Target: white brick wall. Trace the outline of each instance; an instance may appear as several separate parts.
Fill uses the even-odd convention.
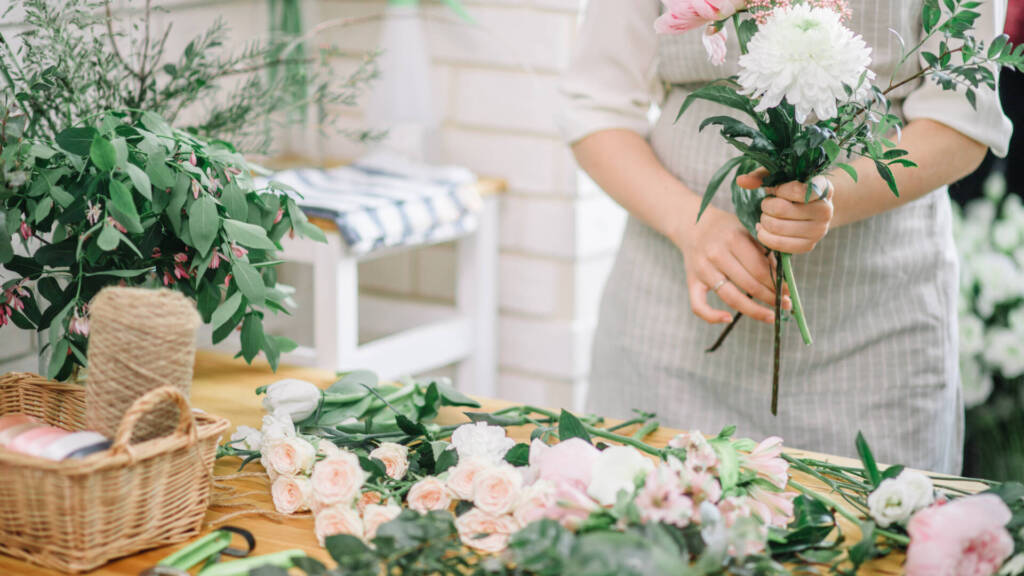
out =
[[[442,113],[441,155],[444,161],[465,165],[480,174],[507,179],[509,190],[502,198],[499,275],[499,395],[510,400],[554,406],[579,406],[589,369],[590,347],[599,300],[624,223],[624,212],[584,179],[580,179],[569,149],[562,143],[555,126],[559,74],[568,65],[580,0],[466,0],[467,9],[481,26],[473,28],[453,18],[449,11],[435,1],[427,2],[424,13],[432,62],[433,100]],[[454,250],[447,244],[367,263],[359,269],[363,291],[432,300],[452,300]],[[319,0],[317,16],[320,22],[383,13],[384,0]],[[323,38],[353,52],[376,48],[379,21],[333,30]],[[316,154],[329,157],[357,155],[362,149],[335,137],[326,142],[309,141]],[[358,109],[350,119],[358,126]]]

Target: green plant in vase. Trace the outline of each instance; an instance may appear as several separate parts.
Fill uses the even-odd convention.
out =
[[[50,378],[66,379],[87,363],[89,300],[106,285],[169,287],[192,298],[217,343],[240,329],[241,355],[248,362],[263,352],[273,368],[294,343],[263,332],[263,320],[267,312],[286,312],[291,290],[277,283],[274,252],[286,234],[322,239],[323,233],[309,222],[297,205],[295,192],[274,183],[258,187],[253,177],[260,169],[248,162],[242,153],[266,152],[273,144],[274,122],[315,103],[322,125],[330,125],[331,104],[351,104],[373,73],[372,65],[361,66],[350,78],[323,74],[331,50],[311,59],[304,57],[296,39],[276,37],[264,43],[251,43],[238,54],[225,53],[226,27],[219,21],[190,42],[176,61],[167,57],[164,48],[170,30],[151,31],[152,8],[147,0],[138,20],[118,19],[107,2],[72,0],[58,7],[41,0],[23,0],[28,30],[20,35],[18,49],[0,35],[0,251],[0,327],[9,323],[40,332],[49,361],[45,371]],[[284,75],[267,73],[282,66],[304,66],[309,97],[296,98]],[[189,126],[171,127],[178,118],[194,118]],[[222,88],[231,79],[234,90]]]

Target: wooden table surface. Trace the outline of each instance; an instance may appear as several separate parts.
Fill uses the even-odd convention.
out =
[[[259,428],[263,411],[254,389],[282,378],[302,378],[324,387],[334,382],[333,374],[325,371],[292,367],[281,367],[275,375],[264,363],[251,367],[222,355],[201,352],[197,358],[192,396],[194,406],[231,420],[231,431],[241,424]],[[324,560],[330,559],[315,540],[312,517],[294,518],[278,521],[258,516],[247,516],[230,520],[230,524],[245,528],[255,535],[258,544],[252,554],[263,554],[295,548],[303,549],[312,556]],[[100,576],[134,576],[185,544],[181,544],[148,551],[113,562],[89,574]],[[249,508],[273,509],[267,477],[246,478],[217,482],[240,494],[253,492],[236,501]],[[0,556],[0,575],[57,576],[59,572],[41,568],[4,556]],[[902,575],[902,555],[893,555],[874,562],[862,569],[860,573],[866,575]],[[239,509],[215,505],[207,512],[205,532],[222,517]],[[649,444],[664,445],[679,431],[662,428],[648,438]],[[215,475],[222,476],[237,472],[237,459],[222,459],[216,464]],[[467,420],[459,410],[444,409],[438,419],[438,423],[449,424]],[[797,473],[794,478],[811,488],[826,491],[821,484],[813,479]],[[518,441],[529,441],[529,428],[510,429],[510,435]],[[483,401],[483,410],[494,410],[510,404],[497,400]],[[857,530],[844,522],[844,529],[852,545],[858,537]],[[814,455],[838,463],[858,464],[846,458]],[[262,471],[261,467],[255,463],[247,467],[246,471]],[[798,450],[788,450],[794,455],[812,455]],[[224,489],[214,493],[225,493]]]

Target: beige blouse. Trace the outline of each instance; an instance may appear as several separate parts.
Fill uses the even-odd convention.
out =
[[[730,57],[724,66],[716,67],[707,62],[673,62],[657,57],[665,52],[665,43],[700,46],[700,32],[692,32],[679,36],[659,36],[653,32],[653,23],[662,10],[659,0],[589,0],[584,21],[581,27],[572,65],[562,84],[562,93],[566,101],[559,121],[566,140],[573,143],[594,132],[614,128],[630,129],[645,136],[649,133],[651,104],[662,104],[666,84],[700,84],[736,73],[738,46],[732,33],[730,40]],[[1013,124],[1003,113],[997,93],[983,88],[978,90],[977,111],[971,108],[962,91],[948,92],[929,81],[892,96],[897,104],[905,98],[903,113],[907,121],[919,118],[927,118],[943,123],[986,145],[1001,157],[1006,156]],[[975,37],[986,42],[1002,33],[1008,0],[986,0],[979,9],[981,16],[976,23]],[[887,81],[900,52],[900,44],[894,33],[885,38],[864,37],[868,42],[882,40],[873,46],[873,67],[880,83]],[[896,30],[910,47],[920,36],[920,0],[905,0],[898,5],[906,14],[894,19],[902,29]],[[857,32],[875,27],[880,14],[872,9],[873,1],[853,1],[854,13],[851,26]],[[906,77],[920,70],[921,61],[903,65],[900,77]],[[939,38],[934,37],[928,47],[936,53]]]

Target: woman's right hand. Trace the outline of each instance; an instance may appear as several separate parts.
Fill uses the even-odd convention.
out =
[[[673,241],[683,254],[691,308],[694,314],[711,324],[730,323],[733,316],[728,312],[713,308],[708,302],[708,292],[716,292],[723,301],[737,311],[756,320],[768,323],[774,322],[775,289],[773,275],[774,264],[765,250],[747,231],[734,215],[710,205],[695,225],[681,226]],[[783,308],[788,310],[792,305],[784,288]]]

